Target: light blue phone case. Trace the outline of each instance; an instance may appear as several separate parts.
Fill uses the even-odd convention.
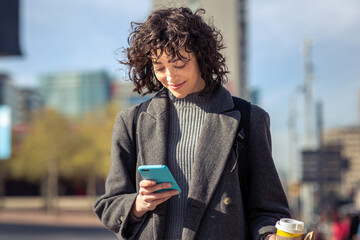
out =
[[[154,180],[158,183],[171,183],[171,188],[166,189],[157,191],[158,192],[160,192],[170,190],[178,190],[180,196],[181,190],[170,171],[166,165],[143,165],[138,167],[138,170],[143,178],[146,180]]]

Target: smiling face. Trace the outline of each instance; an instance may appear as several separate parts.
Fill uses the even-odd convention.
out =
[[[183,48],[179,52],[181,56],[188,60],[184,62],[177,58],[171,61],[171,55],[168,55],[165,50],[159,59],[153,58],[153,67],[156,78],[161,82],[163,86],[169,90],[175,97],[179,98],[183,98],[190,94],[194,93],[199,92],[205,88],[205,81],[202,79],[197,60],[194,54],[186,52]],[[160,50],[158,50],[157,54],[160,55]]]

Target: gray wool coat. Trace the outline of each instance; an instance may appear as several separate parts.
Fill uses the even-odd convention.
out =
[[[269,115],[259,107],[252,105],[250,116],[249,160],[250,187],[248,199],[248,213],[246,219],[239,183],[237,154],[233,146],[241,116],[240,112],[235,110],[231,95],[225,88],[221,87],[213,93],[211,99],[210,110],[205,118],[197,145],[187,201],[187,206],[182,233],[182,239],[236,239],[245,240],[245,222],[247,225],[252,239],[258,239],[266,232],[271,232],[277,220],[283,217],[290,217],[287,201],[271,156],[271,143],[269,127]],[[142,179],[137,170],[137,166],[149,164],[167,164],[169,112],[169,102],[168,91],[164,88],[155,95],[150,101],[147,110],[139,115],[136,127],[133,120],[139,106],[131,107],[120,112],[116,118],[112,135],[111,168],[106,183],[106,193],[95,202],[94,210],[106,228],[113,230],[119,239],[163,239],[166,225],[166,202],[160,205],[154,210],[146,214],[134,223],[131,209],[139,188],[139,183]],[[135,135],[138,146],[138,154],[136,154]]]

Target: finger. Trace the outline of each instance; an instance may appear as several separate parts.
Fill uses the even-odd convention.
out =
[[[152,193],[160,190],[167,189],[171,187],[171,184],[169,183],[159,183],[161,184],[157,184],[153,186],[146,187],[142,187],[139,189],[139,193],[142,195],[147,195],[152,194]]]
[[[171,183],[160,183],[158,184],[157,184],[153,186],[147,187],[147,190],[151,192],[155,192],[160,190],[167,189],[171,187]]]
[[[150,210],[154,210],[157,206],[171,198],[171,196],[169,197],[163,198],[155,200],[150,203],[147,204],[147,209]]]
[[[276,235],[274,234],[272,234],[269,239],[270,240],[276,240]]]
[[[161,184],[156,185],[151,187],[141,187],[139,190],[139,194],[143,196],[146,195],[150,195],[156,192],[157,191],[165,188],[165,189],[170,187],[172,185]],[[157,185],[161,185],[159,186]]]
[[[266,236],[265,240],[276,240],[276,235],[274,234],[270,234]]]
[[[313,232],[311,232],[307,234],[305,238],[305,240],[311,240],[315,239],[315,233]]]
[[[154,186],[156,185],[156,181],[152,180],[142,180],[141,182],[140,180],[139,186],[144,188]]]
[[[169,198],[175,195],[177,195],[180,193],[176,190],[170,190],[168,191],[161,192],[159,193],[143,194],[142,197],[143,200],[148,203],[155,201],[159,200],[157,199]],[[140,194],[141,196],[141,193]]]

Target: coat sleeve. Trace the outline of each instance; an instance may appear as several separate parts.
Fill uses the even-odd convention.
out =
[[[136,115],[137,107],[133,107],[120,112],[116,117],[112,133],[111,158],[111,167],[106,181],[105,190],[105,194],[100,197],[95,203],[94,207],[94,211],[105,227],[114,232],[121,239],[134,239],[141,228],[146,218],[147,214],[139,221],[134,221],[131,211],[133,203],[137,195],[136,186],[136,152],[133,138],[134,134],[133,119]]]
[[[287,199],[283,189],[276,169],[272,157],[271,148],[270,119],[268,114],[258,106],[252,106],[250,117],[250,131],[249,158],[250,184],[247,208],[247,217],[251,234],[254,239],[260,239],[265,233],[274,232],[276,222],[281,218],[290,217],[289,209]]]

